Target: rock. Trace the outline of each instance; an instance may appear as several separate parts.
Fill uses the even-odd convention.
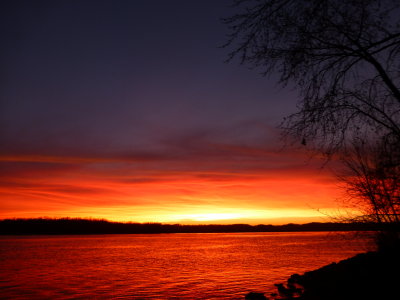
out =
[[[245,300],[268,300],[267,296],[266,298],[264,294],[265,293],[250,292],[249,293],[245,295]]]
[[[288,281],[287,286],[283,286],[285,285],[281,283],[275,285],[277,288],[278,293],[281,298],[284,299],[292,299],[295,297],[301,296],[303,291],[303,288],[299,285],[291,280],[291,277]]]

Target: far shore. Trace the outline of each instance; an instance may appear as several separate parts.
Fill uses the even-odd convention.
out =
[[[279,225],[254,225],[242,224],[220,225],[213,224],[207,225],[189,225],[173,224],[151,223],[113,222],[102,219],[61,218],[38,218],[30,219],[17,218],[13,219],[6,219],[0,220],[0,235],[62,235],[69,234],[73,235],[86,234],[150,234],[173,233],[212,233],[257,232],[316,232],[327,231],[331,232],[338,231],[378,231],[386,229],[375,223],[363,223],[359,222],[351,223],[337,223],[333,222],[321,223],[291,224]]]

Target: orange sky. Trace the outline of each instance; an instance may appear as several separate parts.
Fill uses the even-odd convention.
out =
[[[307,156],[298,152],[278,152],[246,147],[237,147],[218,145],[207,155],[196,153],[174,156],[167,154],[152,154],[134,153],[117,156],[103,156],[95,157],[27,155],[4,156],[0,157],[3,168],[0,191],[1,201],[0,218],[21,217],[91,217],[122,221],[178,223],[188,224],[197,223],[223,223],[278,224],[290,222],[330,221],[324,214],[335,214],[337,207],[336,199],[339,195],[337,183],[327,170],[321,169],[314,163],[308,161]]]
[[[283,88],[276,86],[280,74],[272,74],[267,78],[237,62],[225,63],[231,50],[222,47],[230,31],[220,19],[232,15],[236,9],[226,1],[116,1],[52,1],[38,5],[33,1],[6,1],[6,9],[0,10],[4,30],[0,87],[0,218],[27,217],[90,217],[124,221],[178,223],[273,223],[326,221],[325,214],[336,214],[336,199],[340,193],[332,175],[317,162],[309,161],[308,154],[293,150],[277,151],[282,145],[276,128],[283,118],[297,111],[298,94],[290,85]]]

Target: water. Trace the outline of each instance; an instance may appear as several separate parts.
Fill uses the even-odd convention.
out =
[[[269,293],[275,291],[273,283],[284,282],[292,273],[302,273],[368,250],[367,236],[354,237],[354,233],[323,233],[242,233],[127,235],[47,236],[15,237],[0,237],[0,299],[177,299],[244,299],[244,294],[254,291]]]

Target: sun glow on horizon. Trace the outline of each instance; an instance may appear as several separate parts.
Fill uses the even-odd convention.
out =
[[[319,220],[325,216],[317,210],[325,212],[335,207],[334,199],[337,195],[337,186],[335,181],[325,173],[312,172],[309,168],[299,168],[269,169],[269,164],[252,169],[238,171],[226,169],[224,165],[207,166],[206,170],[184,170],[172,171],[168,168],[176,165],[172,162],[157,163],[158,170],[146,160],[140,170],[137,163],[126,162],[122,164],[112,161],[105,163],[103,158],[97,162],[87,161],[81,158],[68,160],[68,163],[60,163],[61,159],[37,157],[33,160],[29,157],[21,157],[24,168],[11,169],[6,178],[8,184],[0,186],[0,195],[2,199],[2,209],[0,218],[63,217],[101,218],[113,221],[147,223],[148,222],[189,224],[200,223],[246,223],[253,224],[290,222],[295,219],[304,222]],[[9,162],[8,157],[4,163],[16,163],[15,161]],[[26,165],[25,160],[31,161]]]
[[[236,219],[240,219],[244,217],[244,215],[239,213],[201,213],[199,214],[192,214],[173,216],[178,220],[183,220],[204,221],[214,221],[219,220]]]
[[[295,223],[322,222],[327,221],[326,216],[317,210],[309,209],[263,209],[265,210],[247,208],[205,207],[200,208],[198,207],[177,207],[172,210],[167,209],[163,210],[146,207],[140,208],[140,213],[135,213],[131,207],[127,207],[115,209],[96,209],[96,214],[86,211],[79,211],[69,212],[66,216],[76,216],[86,218],[103,218],[111,221],[124,222],[133,222],[146,223],[151,222],[167,224],[247,224],[255,225],[260,224],[281,224],[294,222]],[[323,210],[329,215],[334,215],[334,210]]]
[[[279,220],[297,219],[311,220],[320,219],[322,220],[324,216],[318,211],[310,209],[275,209],[265,210],[253,209],[255,210],[238,208],[234,209],[214,208],[213,209],[196,212],[189,212],[181,214],[160,215],[154,216],[160,223],[171,223],[176,222],[185,224],[186,223],[202,223],[211,222],[215,223],[218,222],[225,223],[228,221],[236,223],[258,223],[261,221],[279,223]]]

